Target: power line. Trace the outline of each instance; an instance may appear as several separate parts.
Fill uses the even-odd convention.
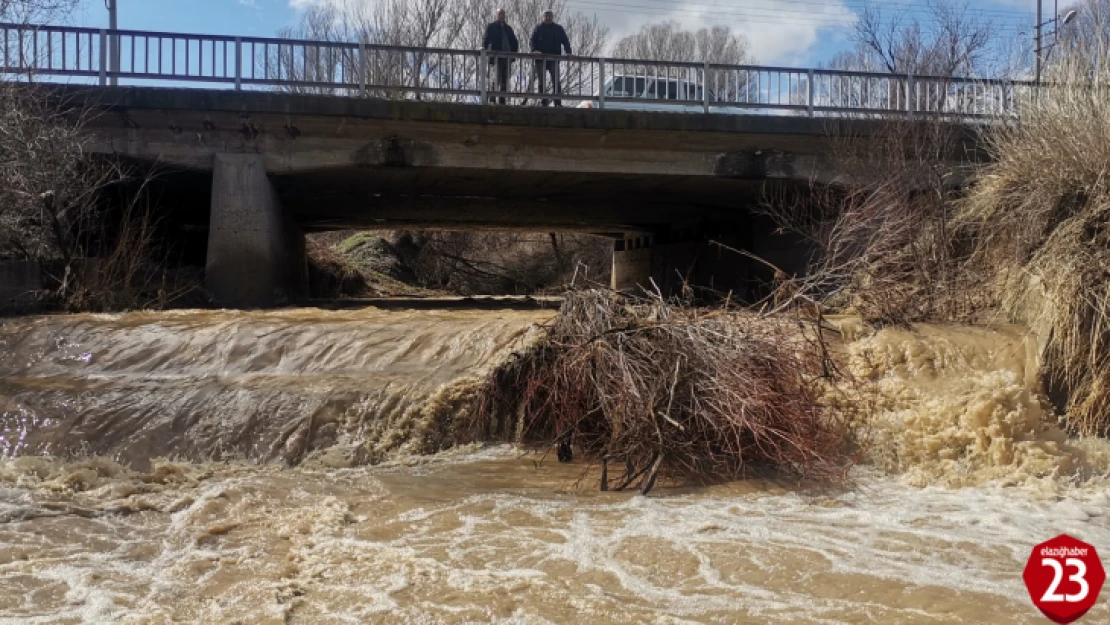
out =
[[[602,12],[627,13],[659,15],[680,15],[742,19],[749,22],[775,24],[798,25],[838,25],[847,26],[854,25],[858,21],[855,15],[833,14],[818,16],[811,12],[751,9],[736,11],[700,11],[684,9],[669,9],[659,6],[650,6],[609,1],[579,0],[571,0],[567,3],[580,11],[587,12],[591,9]],[[996,31],[1015,32],[1020,28],[1028,27],[1021,20],[1006,18],[995,20],[977,20],[966,22],[976,26],[994,26]],[[761,11],[756,14],[751,11]]]
[[[837,1],[817,0],[776,0],[776,4],[798,5],[831,8],[860,9],[898,7],[906,7],[902,9],[895,9],[896,14],[914,13],[933,14],[932,9],[919,3],[907,2],[884,2],[880,4],[870,0],[841,0]],[[960,14],[1011,16],[1015,18],[1019,16],[1033,19],[1034,12],[1028,10],[1004,9],[999,8],[985,9],[959,9]],[[679,2],[683,7],[704,7],[745,9],[773,11],[777,13],[790,12],[783,9],[772,9],[748,5],[742,5],[732,2],[708,2],[703,0],[699,2]],[[639,0],[645,2],[671,3],[676,0]],[[792,11],[812,14],[812,10],[803,10]]]
[[[796,11],[738,7],[733,11],[716,10],[712,11],[667,8],[662,6],[615,2],[611,0],[590,2],[571,0],[568,4],[582,7],[583,10],[592,8],[615,12],[660,14],[669,15],[679,14],[684,15],[726,16],[752,18],[763,18],[774,17],[776,22],[787,22],[791,20],[806,22],[838,22],[855,23],[858,17],[853,13],[837,13],[816,14],[811,11]],[[997,21],[1005,21],[1012,18],[1005,18]],[[698,6],[684,4],[683,6]],[[1011,21],[1018,21],[1015,17]]]

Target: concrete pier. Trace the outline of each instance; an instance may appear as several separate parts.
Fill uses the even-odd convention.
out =
[[[665,296],[682,295],[684,286],[700,289],[706,289],[741,300],[749,296],[752,276],[752,260],[703,238],[688,240],[676,239],[673,235],[662,239],[645,236],[625,239],[614,243],[611,289],[637,293],[641,287],[653,291],[657,289]],[[732,237],[722,237],[727,246],[742,245]]]
[[[220,305],[245,308],[266,307],[290,303],[305,295],[307,290],[307,270],[303,232],[289,215],[285,213],[266,173],[265,157],[254,154],[218,154],[214,157],[210,223],[205,280],[206,287]]]
[[[615,241],[612,260],[611,281],[611,288],[619,291],[638,292],[640,287],[650,288],[650,279],[652,275],[652,262],[653,256],[650,237],[640,237]]]

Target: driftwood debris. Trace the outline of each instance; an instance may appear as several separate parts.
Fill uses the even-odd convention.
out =
[[[816,333],[799,330],[799,320],[786,314],[763,316],[736,309],[702,309],[677,305],[658,297],[635,298],[599,290],[570,292],[558,316],[548,323],[546,339],[494,377],[485,405],[512,406],[523,416],[522,441],[544,447],[571,441],[585,460],[602,464],[601,490],[625,490],[642,477],[640,492],[647,493],[663,478],[708,484],[768,472],[803,478],[842,479],[851,460],[846,452],[847,427],[817,401],[828,376],[827,351]],[[622,475],[611,470],[624,464]]]

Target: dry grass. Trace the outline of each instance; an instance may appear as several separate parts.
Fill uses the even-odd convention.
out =
[[[848,427],[820,406],[818,399],[829,378],[838,375],[823,344],[798,329],[799,320],[783,316],[763,317],[725,308],[709,310],[673,305],[659,298],[633,298],[599,290],[568,293],[559,315],[549,324],[547,340],[496,375],[479,412],[481,423],[499,438],[514,438],[543,447],[570,441],[589,459],[603,464],[602,488],[624,489],[637,480],[645,493],[660,475],[707,483],[766,473],[816,479],[842,480],[850,464]],[[519,419],[516,433],[494,414],[515,414]],[[620,468],[610,480],[609,464]]]
[[[310,296],[316,298],[367,297],[379,297],[380,293],[371,287],[367,278],[358,268],[352,265],[346,257],[333,247],[308,237],[306,243],[309,277]]]
[[[1001,125],[987,136],[996,161],[986,169],[978,185],[960,207],[956,226],[976,243],[966,266],[974,269],[1009,320],[1029,324],[1044,341],[1044,360],[1051,385],[1067,394],[1066,419],[1073,429],[1084,434],[1110,434],[1110,179],[1110,97],[1104,85],[1110,83],[1110,69],[1094,61],[1110,50],[1104,28],[1099,35],[1061,49],[1045,80],[1057,85],[1040,96],[1024,102],[1020,122]]]

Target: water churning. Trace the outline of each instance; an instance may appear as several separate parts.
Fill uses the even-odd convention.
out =
[[[333,449],[334,462],[363,463],[380,460],[393,453],[432,453],[452,445],[452,418],[465,409],[477,376],[526,336],[531,326],[552,314],[533,311],[368,310],[339,312],[306,309],[275,312],[194,311],[150,314],[60,316],[11,321],[0,326],[0,454],[105,455],[133,465],[161,456],[198,460],[225,458],[298,463],[315,453]]]

